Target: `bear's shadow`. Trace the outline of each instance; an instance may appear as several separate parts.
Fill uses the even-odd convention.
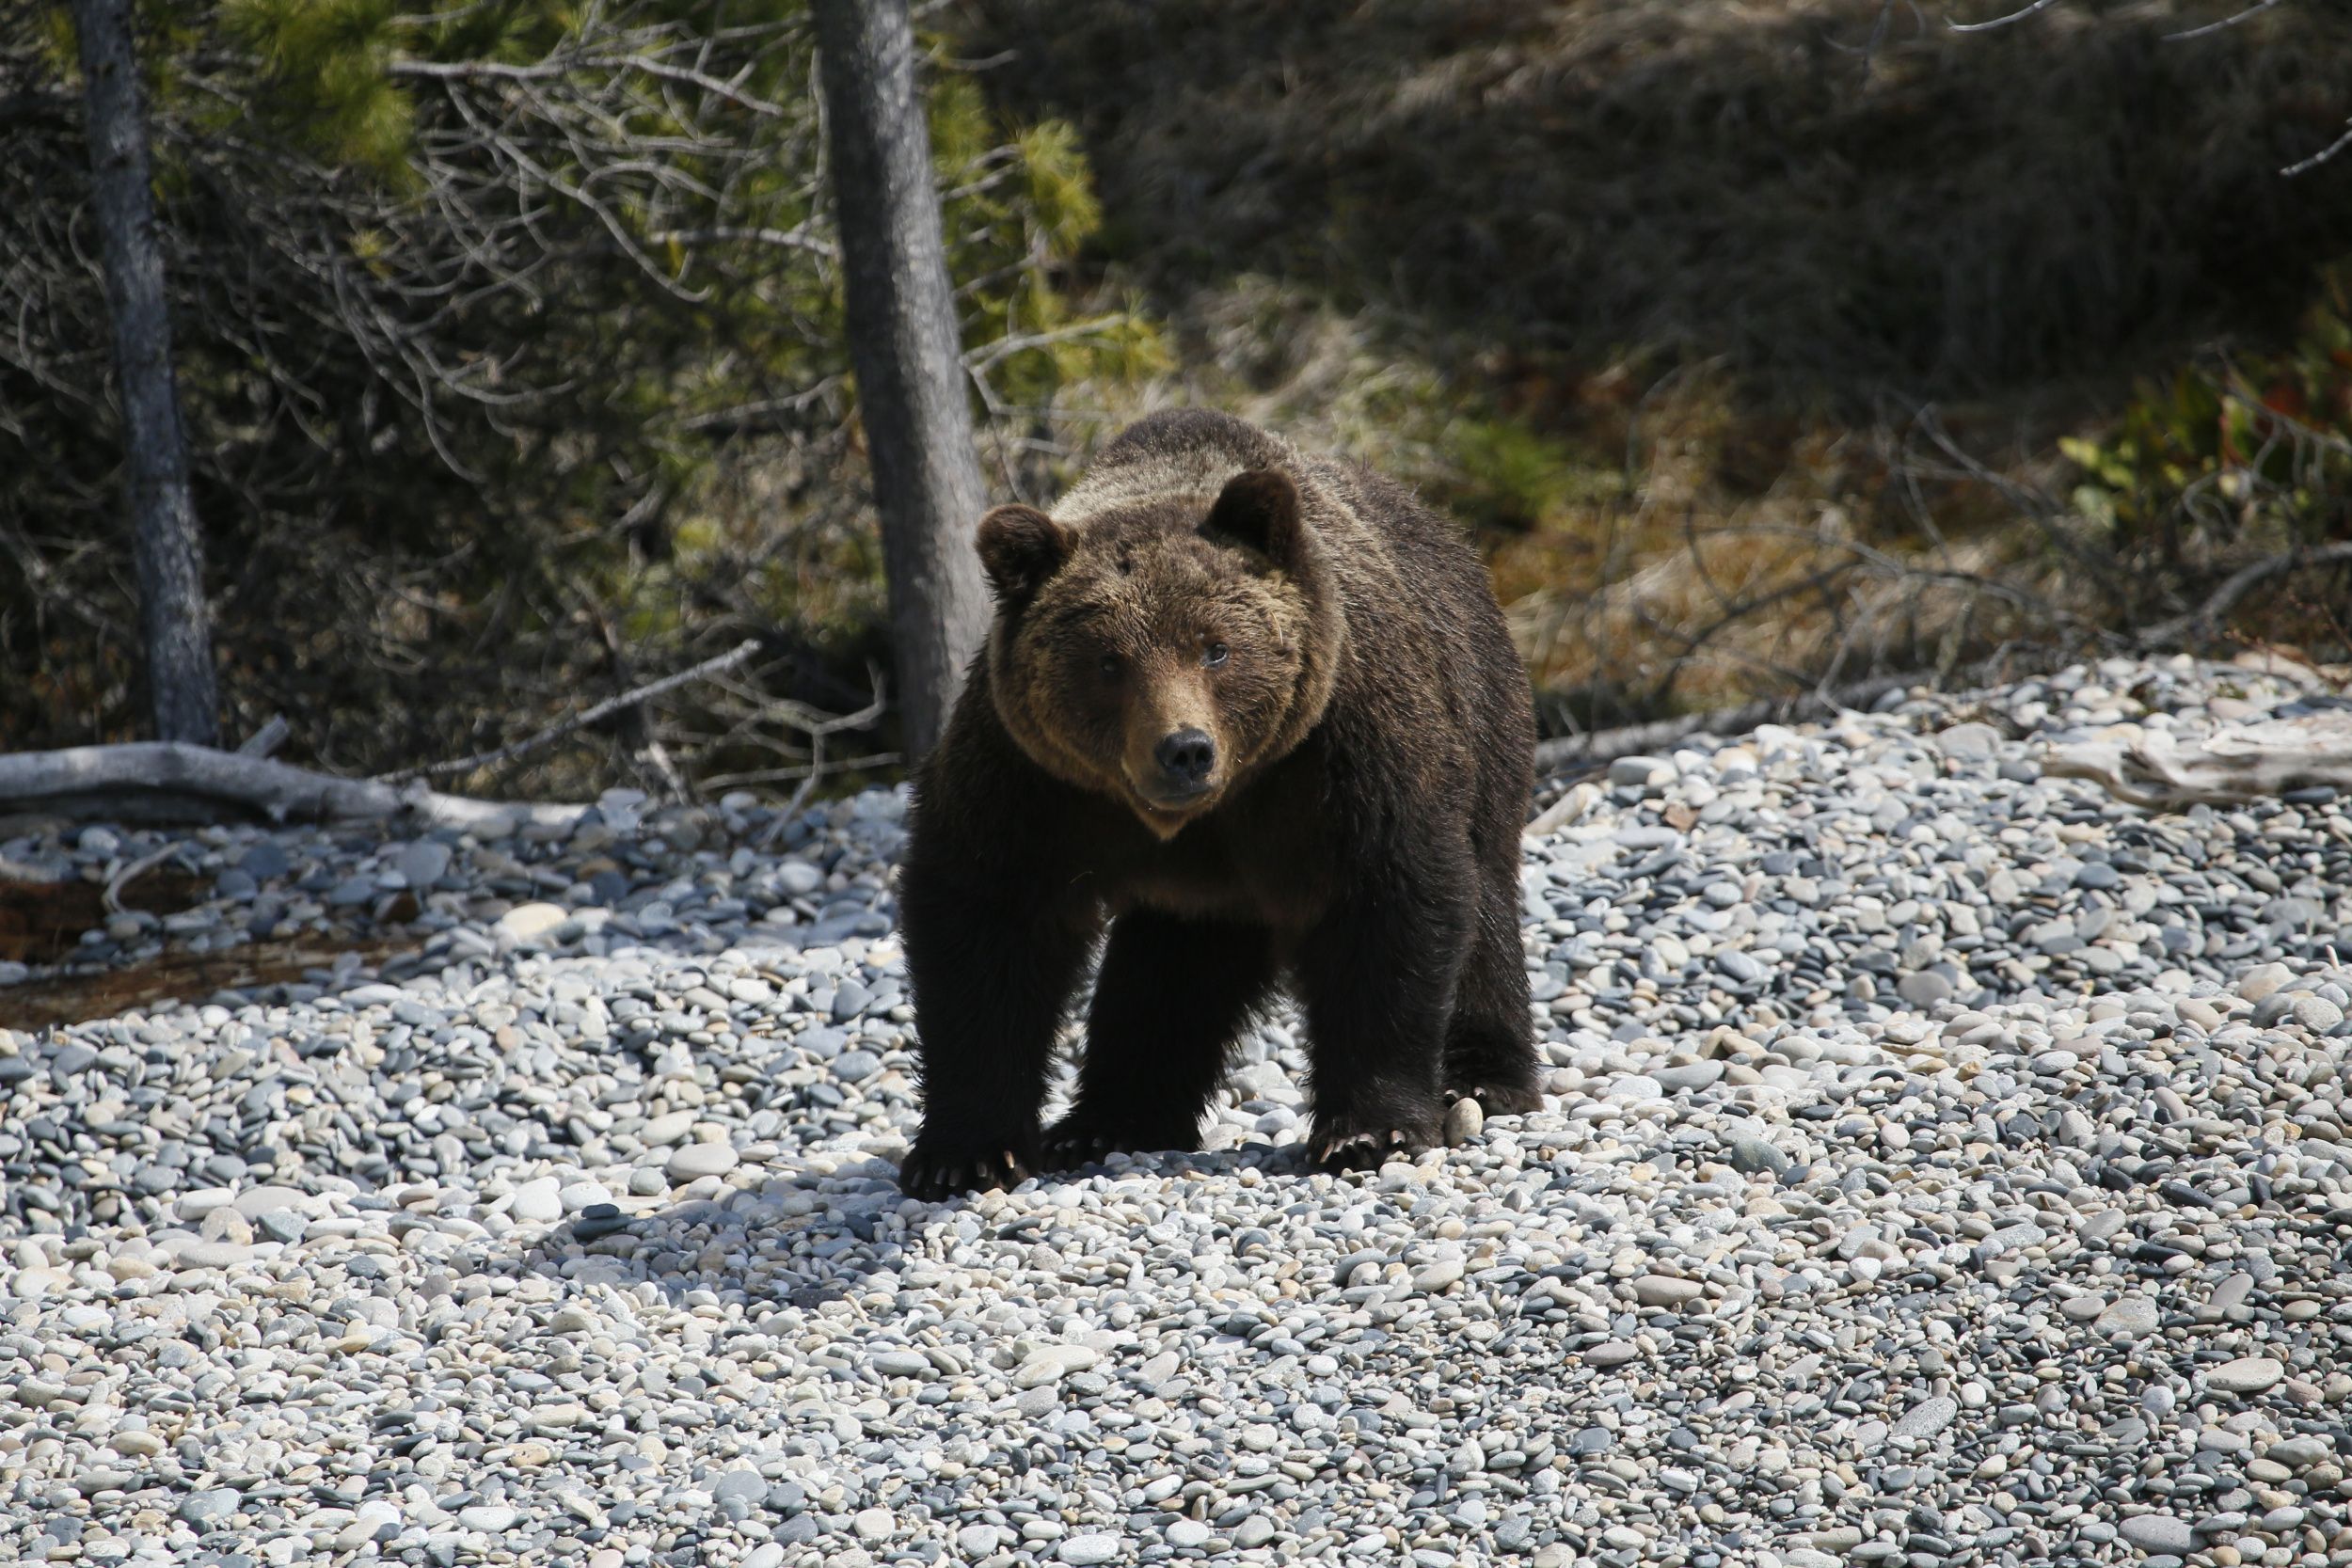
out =
[[[882,1274],[900,1275],[930,1260],[908,1243],[977,1210],[977,1194],[924,1203],[909,1199],[896,1186],[896,1159],[877,1155],[825,1176],[780,1159],[766,1169],[818,1200],[806,1214],[786,1214],[782,1200],[755,1194],[691,1199],[610,1216],[573,1215],[541,1232],[517,1256],[518,1268],[575,1288],[590,1281],[625,1289],[650,1281],[670,1305],[686,1305],[691,1291],[740,1292],[748,1302],[813,1308],[866,1290]],[[1037,1177],[1017,1197],[1018,1211],[979,1219],[979,1240],[1025,1246],[1055,1185],[1097,1178],[1157,1182],[1170,1177],[1215,1180],[1253,1169],[1267,1177],[1297,1178],[1311,1170],[1304,1142],[1272,1145],[1253,1140],[1229,1149],[1156,1153],[1117,1165],[1092,1164]],[[848,1173],[870,1183],[861,1192],[835,1191],[816,1184]],[[623,1236],[634,1246],[605,1244]]]

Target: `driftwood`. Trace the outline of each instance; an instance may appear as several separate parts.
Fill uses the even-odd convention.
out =
[[[412,784],[403,786],[323,774],[260,758],[184,743],[143,742],[0,756],[0,811],[48,810],[69,815],[158,820],[212,820],[239,817],[325,821],[376,820],[403,816],[427,827],[451,827],[496,834],[529,826],[569,828],[588,807],[580,804],[501,803],[447,795]]]
[[[2183,740],[2164,732],[2145,732],[2127,741],[2080,742],[2053,747],[2043,760],[2045,773],[2092,779],[2127,802],[2155,809],[2204,802],[2230,803],[2275,796],[2300,786],[2329,785],[2352,792],[2352,709],[2329,708],[2288,718],[2265,720],[2224,728],[2207,736]]]
[[[1539,779],[1627,757],[1662,752],[1697,734],[1724,738],[1747,734],[1765,724],[1810,722],[1871,706],[1888,693],[1918,688],[1948,693],[2021,679],[2069,662],[2066,650],[2026,646],[1947,672],[1917,670],[1752,702],[1737,706],[1538,742],[1534,756]],[[2296,565],[2331,565],[2352,561],[2352,546],[2333,546],[2262,562],[2237,574],[2197,611],[2166,624],[2169,633],[2179,634],[2220,614],[2262,580]],[[2240,669],[2293,680],[2310,689],[2343,677],[2336,666],[2322,670],[2265,652],[2245,652],[2231,662]],[[2142,651],[2150,654],[2165,644],[2149,643]]]

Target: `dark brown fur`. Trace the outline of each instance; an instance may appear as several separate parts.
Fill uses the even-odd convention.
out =
[[[1518,928],[1518,846],[1530,789],[1534,721],[1527,681],[1481,565],[1452,526],[1377,474],[1314,458],[1228,416],[1180,411],[1146,419],[1112,443],[1053,515],[1004,507],[983,520],[978,545],[998,594],[998,617],[941,744],[921,770],[899,898],[924,1064],[927,1118],[901,1175],[907,1191],[930,1197],[1124,1149],[1192,1148],[1233,1037],[1285,978],[1304,1006],[1312,1064],[1315,1158],[1329,1166],[1364,1165],[1437,1139],[1446,1096],[1469,1094],[1501,1114],[1533,1106],[1535,1062]],[[1106,926],[1075,1106],[1049,1134],[1038,1121],[1053,1039]]]

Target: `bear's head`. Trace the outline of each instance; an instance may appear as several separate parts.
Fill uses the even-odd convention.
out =
[[[990,692],[1008,732],[1038,765],[1069,783],[1119,800],[1162,839],[1216,807],[1241,782],[1295,748],[1321,717],[1329,699],[1343,637],[1338,599],[1296,483],[1276,468],[1241,472],[1212,500],[1151,497],[1066,525],[1028,506],[1000,506],[981,519],[977,544],[997,598],[987,655]]]

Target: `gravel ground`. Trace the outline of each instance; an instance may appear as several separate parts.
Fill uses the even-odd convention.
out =
[[[2118,665],[1616,765],[1526,850],[1527,933],[1554,1095],[1539,1114],[1457,1126],[1459,1146],[1350,1181],[1305,1172],[1290,1021],[1248,1039],[1207,1153],[1143,1158],[949,1205],[902,1200],[892,1172],[917,1115],[887,879],[902,803],[868,794],[783,832],[747,800],[646,817],[624,796],[566,843],[206,832],[180,853],[220,895],[199,911],[93,934],[84,963],[132,963],[160,940],[228,946],[414,900],[430,945],[409,960],[38,1036],[0,1031],[0,1559],[690,1564],[1281,1562],[1805,1567],[2026,1562],[2352,1564],[2351,972],[2352,812],[2323,790],[2247,807],[2153,816],[2039,771],[2036,742],[2131,723],[2195,729],[2304,698],[2279,679],[2183,663]],[[10,863],[96,878],[173,842],[148,830],[48,828],[0,842]]]

